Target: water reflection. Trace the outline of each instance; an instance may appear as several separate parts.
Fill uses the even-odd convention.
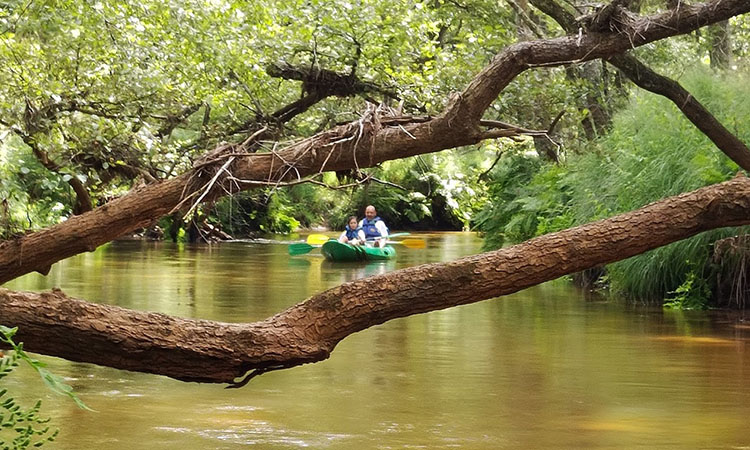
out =
[[[735,315],[724,313],[679,313],[586,297],[561,280],[502,298],[392,321],[346,338],[327,361],[262,376],[241,390],[225,390],[220,386],[189,384],[154,376],[46,358],[54,372],[64,375],[96,413],[79,410],[73,403],[49,394],[27,369],[6,382],[26,399],[44,396],[43,410],[62,430],[55,448],[239,449],[252,445],[265,449],[314,448],[338,449],[425,448],[512,449],[607,448],[738,448],[750,446],[750,429],[745,425],[750,409],[748,347],[750,328]],[[79,255],[55,265],[49,277],[30,275],[6,285],[18,289],[45,289],[58,285],[68,294],[89,300],[183,316],[235,322],[261,320],[323,290],[345,282],[409,266],[454,258],[479,251],[479,241],[471,234],[426,234],[427,249],[398,248],[397,260],[364,264],[336,264],[325,261],[317,252],[290,258],[285,244],[242,242],[208,246],[179,246],[166,243],[114,242],[90,254]]]

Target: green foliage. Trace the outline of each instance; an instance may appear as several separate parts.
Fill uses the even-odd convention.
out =
[[[285,190],[286,195],[279,197],[279,200],[284,200],[291,207],[286,210],[298,221],[300,226],[309,227],[325,223],[329,217],[330,213],[338,203],[338,199],[346,196],[340,191],[333,191],[311,184],[301,184]],[[336,177],[331,175],[327,177],[329,181],[333,181]]]
[[[730,179],[738,167],[722,153],[667,100],[642,91],[634,96],[629,106],[615,117],[611,132],[588,151],[571,154],[563,165],[544,164],[532,153],[505,155],[493,172],[490,187],[490,201],[480,215],[477,224],[486,234],[486,245],[491,248],[500,247],[507,240],[514,242],[633,210],[665,197]],[[700,269],[709,263],[711,243],[738,233],[738,229],[723,229],[710,232],[607,266],[611,290],[622,295],[643,299],[663,299],[668,292],[677,292],[692,271],[707,277],[709,272]],[[750,142],[750,131],[739,125],[750,120],[750,104],[744,100],[750,95],[750,83],[741,75],[717,75],[697,70],[680,82],[744,142]],[[692,281],[689,292],[682,290],[676,298],[697,299],[705,284],[701,281]]]
[[[65,178],[78,177],[99,204],[125,191],[144,178],[169,178],[191,166],[196,157],[223,141],[239,142],[247,137],[247,125],[300,98],[300,82],[272,78],[264,70],[269,63],[281,61],[305,67],[317,67],[348,73],[396,92],[404,101],[406,114],[439,112],[448,96],[472,77],[497,50],[517,39],[514,11],[486,0],[413,2],[384,2],[369,0],[351,3],[264,0],[247,3],[190,0],[174,4],[154,1],[86,2],[57,1],[41,3],[12,0],[5,3],[0,19],[3,44],[0,49],[0,139],[23,139],[47,154],[58,169],[54,172],[39,166],[24,166],[38,176],[36,184],[48,183],[41,192],[19,177],[17,158],[0,160],[0,171],[9,175],[2,192],[16,215],[10,228],[21,232],[31,226],[46,226],[69,216],[75,198]],[[434,190],[420,191],[428,200],[390,195],[392,202],[414,204],[396,223],[451,222],[453,228],[467,225],[481,195],[468,179],[435,169],[438,179],[446,183]],[[362,98],[330,98],[284,126],[284,134],[290,138],[309,135],[334,123],[356,118],[365,105]],[[357,194],[326,194],[321,188],[299,188],[288,194],[290,202],[316,200],[307,209],[297,208],[292,216],[306,227],[331,220],[360,206]],[[265,229],[287,228],[293,223],[279,216],[263,224]],[[430,166],[453,165],[459,158],[426,157]],[[540,92],[551,87],[546,78],[527,82]],[[20,157],[34,161],[30,146],[16,146]],[[420,175],[390,181],[409,184]],[[258,230],[262,218],[247,219]],[[446,217],[433,211],[445,207]],[[24,192],[37,192],[33,199]],[[183,111],[193,111],[176,120]]]
[[[493,173],[493,177],[490,182],[489,195],[490,200],[484,209],[480,213],[475,222],[475,228],[485,233],[485,248],[501,248],[507,240],[513,241],[512,234],[519,240],[523,240],[523,236],[529,236],[536,228],[536,214],[518,214],[523,210],[525,195],[525,190],[535,174],[540,170],[541,162],[535,157],[524,154],[512,154],[502,158]]]
[[[23,349],[23,344],[14,342],[12,338],[17,331],[17,328],[10,328],[0,325],[0,342],[12,348],[13,353],[11,357],[25,362],[38,373],[48,388],[54,392],[68,397],[76,403],[80,408],[90,410],[78,397],[73,391],[72,387],[66,384],[61,377],[52,373],[46,369],[46,365],[40,361],[31,358]],[[0,378],[4,377],[8,373],[4,373]]]
[[[233,235],[248,235],[258,231],[270,233],[291,233],[299,227],[300,223],[293,215],[301,209],[289,200],[289,192],[285,190],[276,190],[268,189],[255,191],[243,192],[231,197],[223,198],[216,206],[210,217],[220,223],[222,229]]]
[[[40,417],[41,400],[37,401],[31,408],[25,408],[10,395],[8,390],[3,388],[0,392],[0,449],[24,449],[32,446],[39,447],[46,443],[54,441],[59,431],[52,431],[48,424],[50,420]],[[8,376],[22,361],[26,363],[38,373],[48,388],[57,393],[68,396],[80,407],[84,409],[89,409],[77,396],[69,385],[65,384],[63,379],[47,370],[44,364],[26,354],[21,343],[15,343],[12,338],[17,333],[17,328],[10,328],[0,325],[0,341],[12,349],[9,354],[0,353],[0,380]]]
[[[608,266],[611,291],[622,296],[646,300],[659,300],[664,298],[668,292],[676,290],[684,281],[689,273],[694,271],[708,260],[711,241],[725,237],[735,231],[731,229],[708,232],[683,241],[677,242],[613,264]]]
[[[697,275],[694,271],[690,271],[687,275],[686,279],[676,290],[668,292],[671,296],[664,299],[663,307],[666,309],[691,310],[700,310],[707,309],[707,305],[711,295],[711,291],[705,279]]]
[[[58,433],[58,429],[52,432],[47,424],[50,419],[44,419],[39,416],[42,401],[38,401],[30,408],[24,408],[11,397],[7,396],[7,389],[0,389],[0,410],[4,410],[0,415],[0,449],[7,450],[24,449],[30,447],[40,447],[46,443],[54,441]],[[5,440],[10,433],[15,436],[11,440]]]
[[[544,166],[536,155],[526,152],[511,154],[503,157],[493,172],[489,190],[490,200],[477,217],[476,228],[485,233],[485,249],[499,248],[507,242],[516,243],[539,235],[570,227],[572,223],[569,213],[569,197],[565,169],[557,165]]]
[[[265,212],[266,208],[263,202],[264,193],[260,190],[255,191],[248,191],[225,197],[219,200],[216,204],[211,214],[230,235],[237,236],[248,235],[253,232],[260,230],[259,216],[262,216]]]
[[[39,3],[13,0],[5,2],[0,18],[0,138],[22,138],[46,154],[58,169],[28,168],[53,185],[45,186],[47,210],[55,206],[57,214],[29,211],[32,222],[45,226],[70,215],[74,198],[64,178],[80,177],[96,202],[103,202],[138,183],[142,177],[168,178],[190,167],[195,158],[222,141],[243,141],[247,136],[247,125],[300,98],[300,82],[270,78],[264,67],[278,60],[306,67],[314,66],[345,73],[354,73],[361,79],[398,92],[411,112],[437,112],[450,93],[470,79],[497,49],[515,40],[513,11],[485,0],[471,0],[460,5],[450,2],[382,2],[371,0],[352,3],[265,0],[248,2],[186,0],[175,4],[156,1],[84,2],[56,1]],[[287,125],[284,131],[291,138],[312,134],[331,123],[355,118],[364,105],[362,98],[329,99]],[[36,198],[22,198],[28,187],[13,175],[4,195],[18,212],[37,206]],[[0,162],[0,170],[16,175],[17,160]],[[316,214],[298,218],[304,224],[318,222],[323,218]],[[34,159],[29,146],[19,147],[25,158]],[[28,229],[26,217],[13,223],[16,228]]]
[[[486,184],[479,178],[488,168],[491,160],[490,155],[499,151],[498,143],[490,142],[481,146],[471,147],[420,157],[416,160],[421,162],[421,171],[412,169],[411,173],[415,176],[414,182],[404,182],[412,190],[419,191],[429,199],[432,219],[431,228],[469,229],[473,220],[486,201]]]
[[[377,210],[379,216],[385,220],[391,228],[404,228],[407,224],[417,222],[431,215],[431,211],[426,196],[418,192],[412,192],[404,191],[377,184],[371,184],[365,192],[367,200],[365,203],[372,204]]]
[[[286,202],[282,201],[281,197],[285,196],[287,192],[281,191],[271,193],[267,206],[267,213],[260,225],[261,230],[267,232],[288,234],[294,231],[298,228],[300,223],[293,216],[295,207]]]
[[[485,197],[485,186],[477,177],[486,169],[489,162],[488,153],[497,148],[493,146],[491,148],[475,147],[460,149],[384,163],[380,168],[374,171],[374,175],[380,179],[386,179],[404,189],[378,183],[370,183],[352,194],[347,207],[342,209],[340,216],[341,224],[346,216],[355,213],[362,215],[366,205],[371,204],[375,206],[379,214],[388,224],[391,229],[437,229],[452,230],[468,228],[473,216],[483,205]]]
[[[667,101],[654,95],[642,93],[636,96],[631,106],[616,117],[612,133],[599,142],[599,150],[569,161],[575,166],[570,179],[573,217],[577,224],[635,209],[658,199],[729,179],[738,168]],[[734,228],[709,232],[629,259],[609,266],[612,291],[638,298],[663,298],[667,292],[675,290],[685,279],[691,268],[685,261],[691,261],[695,264],[706,264],[709,257],[708,249],[713,241],[737,234]],[[750,107],[743,100],[750,92],[742,77],[722,77],[721,82],[717,82],[717,76],[698,72],[682,81],[694,95],[728,127],[738,130],[734,125],[750,118]],[[750,134],[746,132],[738,138],[750,143]]]
[[[56,223],[71,212],[69,206],[71,195],[69,185],[59,176],[50,176],[35,158],[29,155],[22,142],[18,139],[9,136],[4,140],[0,140],[0,202],[4,202],[0,208],[0,238],[7,238],[28,229],[39,229],[51,223]]]

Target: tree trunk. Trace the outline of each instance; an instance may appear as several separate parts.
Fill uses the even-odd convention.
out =
[[[166,375],[182,380],[229,383],[253,369],[258,373],[323,360],[347,335],[393,319],[500,296],[570,273],[623,259],[713,228],[750,224],[750,180],[738,179],[665,200],[624,215],[534,239],[520,245],[443,264],[424,265],[345,284],[319,294],[267,320],[250,324],[233,324],[175,318],[155,313],[138,312],[68,298],[61,291],[43,294],[19,293],[0,288],[0,324],[20,327],[18,338],[32,351],[119,368]],[[502,91],[517,75],[532,67],[561,65],[611,56],[637,46],[682,33],[750,11],[748,0],[718,0],[698,5],[682,5],[676,10],[619,24],[626,32],[603,31],[554,39],[517,43],[496,56],[447,107],[440,117],[408,123],[371,114],[357,122],[325,132],[276,152],[250,155],[244,145],[226,145],[211,152],[189,172],[170,180],[141,187],[114,201],[48,229],[0,243],[0,284],[34,270],[46,273],[54,262],[96,247],[129,231],[147,226],[161,216],[232,191],[288,181],[323,172],[373,166],[384,161],[476,143],[483,139],[510,135],[511,130],[482,130],[479,119]]]
[[[266,320],[249,324],[233,324],[178,318],[71,299],[58,290],[48,293],[21,293],[0,289],[0,322],[3,326],[19,326],[18,338],[29,351],[124,369],[164,375],[187,381],[230,383],[250,370],[265,371],[290,367],[326,359],[341,340],[351,334],[396,318],[442,309],[509,294],[537,284],[586,269],[624,259],[714,228],[750,224],[750,178],[740,178],[653,203],[638,210],[582,226],[542,236],[512,247],[463,258],[452,262],[422,265],[344,284],[316,295]]]
[[[718,70],[724,70],[729,68],[731,62],[732,54],[730,32],[729,21],[725,20],[708,27],[709,45],[709,55],[711,68]]]
[[[592,141],[597,138],[605,134],[611,123],[611,115],[607,105],[612,100],[607,94],[605,87],[607,74],[604,65],[595,65],[592,61],[582,65],[579,75],[582,80],[586,82],[585,101],[584,107],[589,112],[584,118],[582,122],[582,126],[587,139]]]

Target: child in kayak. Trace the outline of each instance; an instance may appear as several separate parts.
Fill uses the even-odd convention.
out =
[[[338,239],[339,242],[346,243],[352,245],[360,245],[364,244],[366,240],[364,232],[362,228],[358,226],[358,221],[356,216],[350,216],[347,221],[347,224],[344,231]]]

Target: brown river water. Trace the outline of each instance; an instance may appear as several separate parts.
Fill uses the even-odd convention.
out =
[[[327,361],[263,375],[241,389],[227,389],[40,356],[53,372],[64,377],[94,412],[79,409],[72,401],[49,392],[30,369],[20,369],[1,382],[21,401],[43,398],[42,411],[61,432],[56,442],[42,448],[127,450],[144,449],[373,449],[750,449],[750,325],[739,312],[675,312],[585,294],[562,279],[505,297],[388,322],[344,339]],[[4,285],[9,288],[25,290],[63,289],[67,294],[92,301],[186,317],[236,322],[253,321],[268,317],[320,291],[348,281],[422,263],[451,260],[480,251],[481,241],[471,233],[426,234],[427,249],[398,248],[396,261],[341,265],[324,261],[316,249],[308,255],[289,257],[286,244],[269,241],[196,246],[158,242],[115,242],[56,264],[47,278],[33,273]]]

